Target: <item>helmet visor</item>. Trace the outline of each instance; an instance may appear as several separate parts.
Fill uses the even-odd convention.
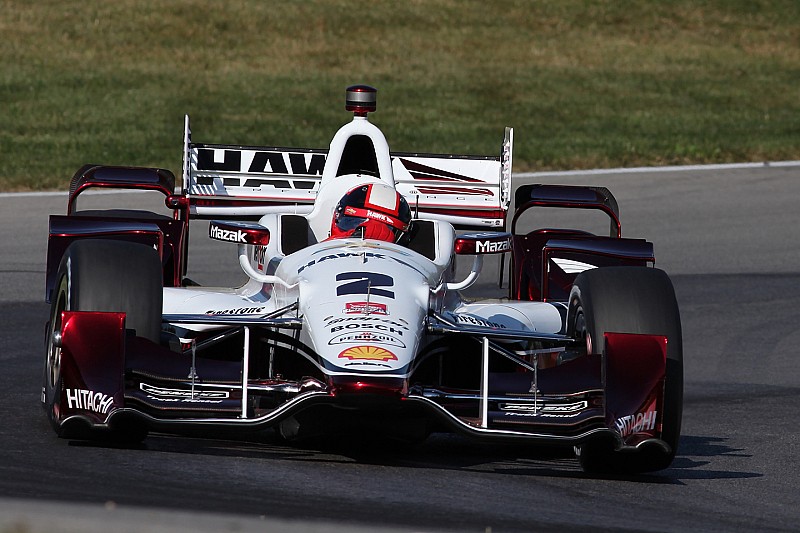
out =
[[[350,231],[354,230],[361,225],[367,222],[370,219],[366,218],[349,216],[341,216],[336,219],[336,226],[342,231]]]

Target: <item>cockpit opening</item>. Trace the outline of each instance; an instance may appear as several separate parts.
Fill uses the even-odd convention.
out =
[[[351,174],[364,174],[376,177],[379,177],[378,164],[375,148],[370,137],[363,135],[353,135],[349,137],[343,150],[336,176]]]

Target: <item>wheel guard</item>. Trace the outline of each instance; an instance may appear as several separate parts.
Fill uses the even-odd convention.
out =
[[[68,418],[75,417],[86,419],[92,424],[104,424],[113,410],[122,407],[124,394],[125,314],[106,312],[78,312],[64,311],[62,317],[60,374],[62,382],[60,399],[54,407],[54,419],[63,424]]]
[[[661,436],[663,415],[663,398],[667,348],[667,338],[663,336],[635,334],[605,333],[606,375],[605,379],[607,424],[619,433],[626,446],[635,446],[643,441]]]

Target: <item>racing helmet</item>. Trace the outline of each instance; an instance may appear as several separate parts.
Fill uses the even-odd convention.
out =
[[[403,244],[407,243],[411,220],[411,211],[405,199],[394,188],[382,183],[373,183],[356,187],[347,192],[340,200],[334,212],[331,228],[331,238],[359,237]]]

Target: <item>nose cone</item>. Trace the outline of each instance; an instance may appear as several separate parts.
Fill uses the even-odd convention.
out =
[[[365,117],[370,112],[376,112],[377,89],[367,85],[354,85],[347,88],[346,93],[346,110],[354,112],[355,115]]]

